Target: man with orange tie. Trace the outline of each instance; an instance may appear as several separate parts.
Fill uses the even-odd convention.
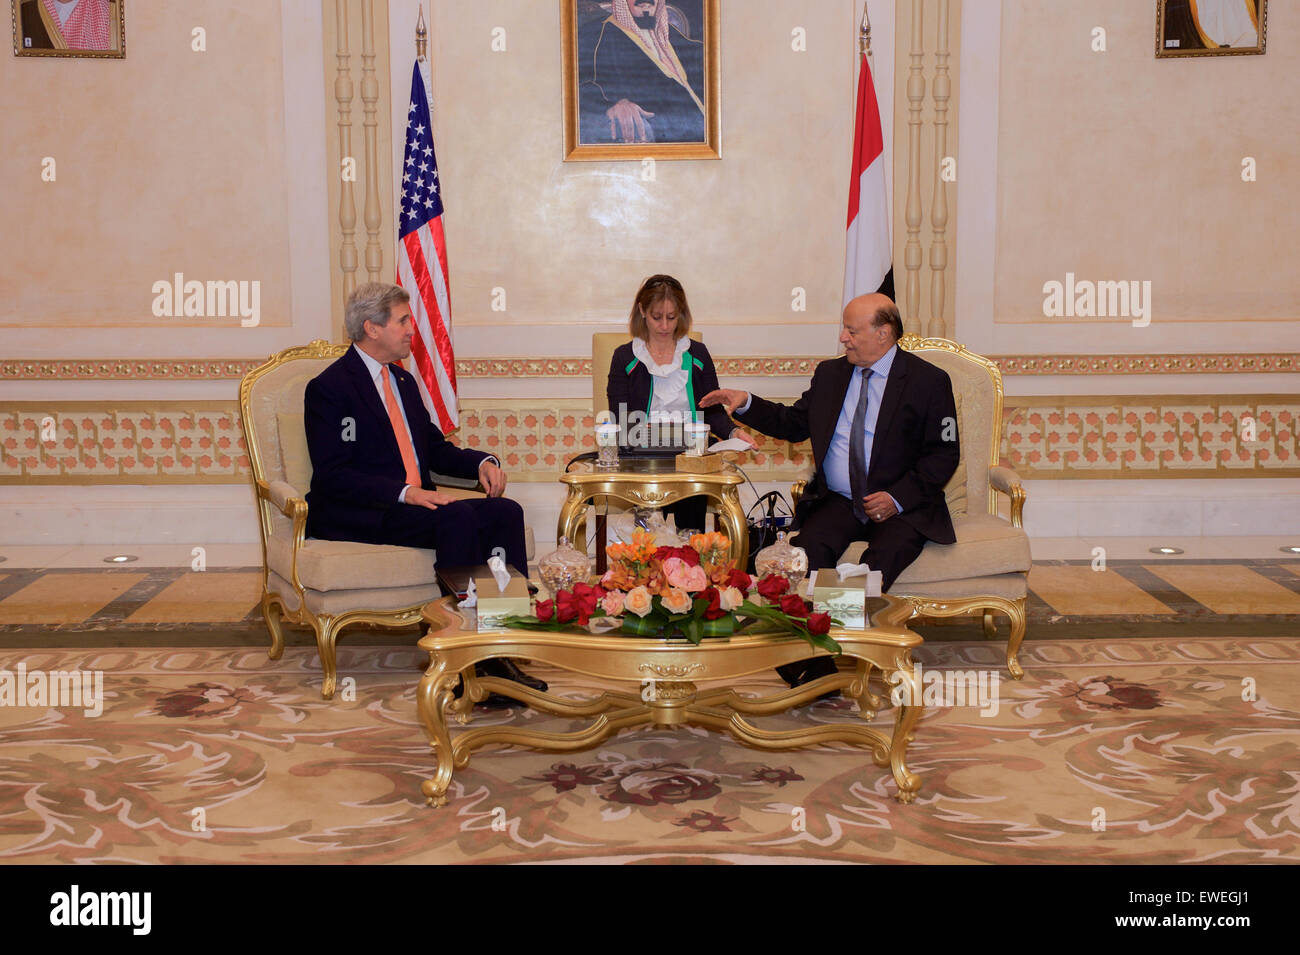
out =
[[[304,423],[313,472],[308,501],[307,537],[437,549],[437,562],[445,566],[483,565],[497,547],[504,550],[506,562],[526,574],[527,564],[522,507],[503,496],[507,477],[494,456],[451,444],[431,420],[414,379],[399,363],[410,354],[413,331],[409,294],[397,285],[367,283],[354,290],[346,304],[345,327],[354,346],[307,385],[304,397]],[[459,500],[437,490],[429,472],[478,479],[488,496]],[[544,690],[545,684],[526,675],[506,659],[480,663],[481,675],[501,676]]]

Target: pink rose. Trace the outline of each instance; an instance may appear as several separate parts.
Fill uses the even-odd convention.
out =
[[[672,614],[682,614],[687,613],[693,608],[693,600],[686,591],[677,587],[671,587],[661,598],[661,602],[665,610]]]
[[[601,601],[601,607],[609,617],[616,617],[622,615],[625,601],[625,596],[621,591],[615,590],[611,590],[606,593]]]
[[[623,603],[623,609],[640,617],[644,617],[653,609],[652,602],[652,596],[647,588],[643,586],[637,586],[627,593]]]
[[[743,602],[745,597],[741,590],[734,586],[726,588],[720,592],[720,608],[728,612],[736,610]]]
[[[701,566],[693,566],[676,557],[670,557],[662,563],[665,578],[670,587],[676,588],[691,593],[698,592],[706,588],[709,584],[707,573]]]

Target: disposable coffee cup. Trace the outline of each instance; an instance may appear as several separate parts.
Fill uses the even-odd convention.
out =
[[[709,427],[706,423],[698,422],[687,422],[684,427],[684,436],[687,453],[691,455],[702,455],[706,452],[708,440]]]

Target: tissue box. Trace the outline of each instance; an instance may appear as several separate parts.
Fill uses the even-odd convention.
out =
[[[473,569],[472,575],[477,595],[477,630],[504,630],[502,618],[510,614],[528,615],[533,612],[526,578],[513,567],[508,567],[510,578],[505,591],[501,591],[489,568],[485,564]]]
[[[839,620],[845,628],[862,629],[870,625],[866,607],[866,587],[868,580],[867,576],[853,577],[841,582],[835,569],[821,569],[816,572],[809,599],[813,602],[815,612],[827,612],[833,618]]]

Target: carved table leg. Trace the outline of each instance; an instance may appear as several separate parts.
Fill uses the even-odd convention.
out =
[[[588,496],[579,485],[570,485],[564,503],[561,508],[557,524],[557,541],[561,538],[567,538],[574,548],[586,554],[586,504]]]
[[[421,680],[417,692],[417,708],[428,735],[431,746],[436,752],[438,762],[434,778],[421,783],[421,792],[427,797],[429,806],[440,807],[447,803],[446,793],[451,783],[455,756],[446,723],[445,710],[453,698],[453,690],[458,674],[447,669],[446,662],[435,658]]]
[[[748,554],[748,535],[744,511],[740,503],[738,492],[736,486],[729,485],[722,488],[716,498],[719,503],[719,518],[723,531],[732,542],[731,557],[736,561],[736,566],[743,569],[746,565]]]

